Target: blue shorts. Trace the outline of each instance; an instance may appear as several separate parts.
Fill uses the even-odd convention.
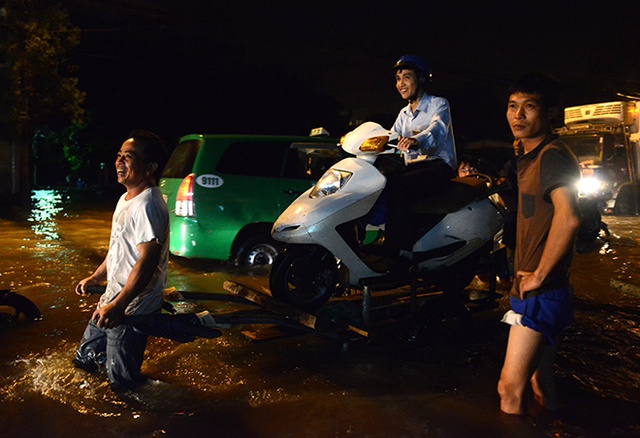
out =
[[[516,313],[522,316],[522,325],[543,334],[548,345],[553,345],[561,330],[573,323],[573,291],[570,286],[546,291],[538,295],[527,298],[523,300],[511,297],[510,299],[511,309]]]

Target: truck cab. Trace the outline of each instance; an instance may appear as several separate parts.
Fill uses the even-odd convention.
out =
[[[638,173],[640,166],[638,150],[640,139],[640,102],[630,101],[616,101],[612,102],[585,105],[565,108],[564,115],[564,126],[556,131],[562,141],[566,143],[575,154],[581,167],[580,195],[584,197],[596,197],[602,212],[620,215],[638,215],[638,183],[640,179]]]

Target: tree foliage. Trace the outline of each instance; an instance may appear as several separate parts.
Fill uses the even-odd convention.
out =
[[[12,119],[16,122],[28,122],[32,128],[44,125],[55,126],[62,126],[81,123],[84,115],[83,106],[86,94],[78,88],[78,81],[74,74],[77,68],[69,63],[69,54],[80,42],[80,29],[72,25],[68,14],[60,3],[43,0],[6,0],[3,7],[4,17],[2,29],[2,38],[5,42],[5,59],[9,69],[9,82],[11,90]]]

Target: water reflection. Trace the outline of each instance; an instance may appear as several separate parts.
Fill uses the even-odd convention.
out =
[[[472,436],[470,425],[487,436],[585,436],[632,435],[640,429],[637,418],[640,395],[640,270],[638,243],[640,218],[605,218],[613,232],[610,241],[592,253],[576,255],[573,272],[576,291],[576,324],[564,333],[557,365],[561,394],[567,403],[565,412],[551,423],[530,417],[517,424],[507,424],[499,415],[495,387],[506,342],[506,328],[498,322],[503,310],[477,315],[475,337],[469,344],[440,350],[414,350],[393,339],[393,346],[373,341],[345,353],[332,340],[314,335],[286,337],[268,342],[249,342],[239,327],[226,330],[223,337],[183,344],[153,337],[149,342],[142,372],[152,380],[142,391],[125,399],[114,396],[102,375],[93,376],[74,369],[69,362],[98,297],[79,298],[72,291],[73,284],[93,271],[107,252],[113,202],[104,202],[100,208],[70,200],[68,193],[46,190],[34,192],[34,207],[28,224],[1,221],[0,238],[6,255],[0,263],[0,288],[11,288],[33,300],[44,313],[44,320],[0,331],[0,435],[5,436],[170,436],[203,435],[256,437],[279,436]],[[222,264],[171,259],[168,284],[186,292],[222,292],[223,280],[233,280],[259,289],[269,283],[266,274],[250,276],[231,271]],[[215,313],[233,311],[232,304],[203,301],[197,306]],[[37,412],[40,426],[33,422],[33,412]]]
[[[45,190],[34,190],[32,193],[32,210],[28,221],[33,223],[31,227],[37,237],[47,240],[58,240],[60,237],[58,233],[58,227],[56,219],[56,215],[63,210],[62,203],[63,196],[60,191],[51,189]]]

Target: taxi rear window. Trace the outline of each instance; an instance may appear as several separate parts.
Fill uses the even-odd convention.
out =
[[[300,179],[315,181],[333,164],[342,158],[342,151],[333,144],[313,143],[267,142],[238,142],[230,145],[225,151],[218,164],[216,170],[221,173],[246,176]]]
[[[237,142],[229,145],[221,157],[216,169],[218,172],[235,175],[262,177],[281,177],[285,155],[290,146],[290,142]]]
[[[202,142],[199,140],[190,140],[178,144],[176,148],[172,153],[164,169],[161,178],[183,178],[192,172],[193,165]]]

